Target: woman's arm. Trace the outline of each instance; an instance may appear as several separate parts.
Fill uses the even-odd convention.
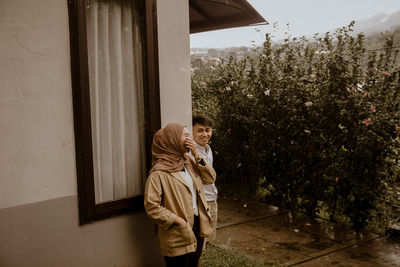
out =
[[[161,183],[159,175],[157,172],[153,172],[148,178],[146,182],[145,192],[144,197],[144,204],[146,212],[151,219],[161,227],[166,229],[170,227],[174,223],[178,225],[184,226],[186,223],[186,221],[169,210],[161,205],[162,191]]]
[[[199,155],[196,148],[195,142],[191,138],[187,138],[185,141],[185,145],[190,151],[194,158],[195,159],[190,159],[194,161],[197,168],[200,173],[200,176],[203,184],[212,184],[215,182],[216,178],[216,173],[212,166],[205,160],[199,156]]]
[[[216,173],[214,169],[207,161],[203,160],[199,161],[201,162],[196,162],[196,166],[200,173],[200,176],[203,184],[212,184],[215,182],[216,178]]]

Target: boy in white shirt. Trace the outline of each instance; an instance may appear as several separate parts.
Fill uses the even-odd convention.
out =
[[[193,118],[192,122],[193,130],[193,138],[196,144],[196,148],[199,155],[201,157],[205,160],[212,166],[213,164],[213,157],[211,148],[208,143],[212,136],[212,123],[210,119],[204,116],[200,115]],[[206,241],[211,241],[215,238],[216,234],[217,216],[218,209],[217,202],[217,198],[218,192],[215,184],[207,185],[203,184],[207,202],[209,206],[212,219],[214,223],[214,227],[213,236]]]

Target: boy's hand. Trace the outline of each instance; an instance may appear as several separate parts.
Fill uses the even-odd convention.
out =
[[[185,146],[191,153],[194,157],[196,159],[200,156],[198,155],[195,143],[192,138],[188,137],[189,138],[186,138],[185,142]]]

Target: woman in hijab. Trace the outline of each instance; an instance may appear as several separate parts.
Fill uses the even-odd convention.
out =
[[[145,208],[148,215],[157,225],[157,227],[161,250],[167,266],[188,266],[192,267],[198,266],[205,237],[211,236],[213,232],[213,227],[204,192],[203,184],[210,184],[214,183],[216,176],[214,169],[198,155],[194,141],[190,138],[188,129],[181,124],[171,123],[156,133],[153,138],[152,149],[152,167],[146,183],[144,201]],[[185,153],[191,152],[194,160]]]

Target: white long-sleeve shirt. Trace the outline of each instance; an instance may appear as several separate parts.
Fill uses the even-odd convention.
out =
[[[180,172],[180,174],[184,179],[188,185],[192,194],[192,198],[193,204],[194,215],[198,216],[199,212],[198,214],[197,196],[196,191],[193,180],[190,174],[187,170],[185,166],[184,169],[184,170]]]
[[[201,157],[205,160],[212,166],[213,164],[213,157],[211,148],[207,143],[204,147],[200,145],[195,142],[196,144],[196,148],[199,155]],[[203,184],[204,189],[207,201],[217,201],[218,191],[216,187],[214,183],[209,185]]]

